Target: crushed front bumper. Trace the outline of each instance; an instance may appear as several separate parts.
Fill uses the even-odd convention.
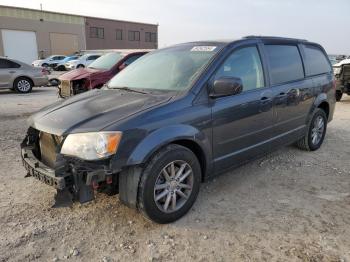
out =
[[[34,131],[31,129],[26,137],[21,144],[21,151],[22,161],[27,173],[26,177],[32,177],[58,190],[56,191],[54,207],[69,206],[75,201],[82,203],[88,202],[94,199],[94,191],[96,190],[112,195],[117,193],[118,185],[118,178],[117,174],[112,174],[107,163],[95,162],[88,162],[77,159],[73,159],[59,154],[56,155],[56,159],[53,165],[54,167],[48,166],[40,160],[40,155],[38,155],[36,146],[38,137],[38,131]]]
[[[23,165],[27,171],[27,177],[31,176],[48,185],[52,186],[57,189],[62,190],[66,187],[66,185],[64,177],[56,177],[55,174],[54,170],[53,170],[37,160],[31,151],[25,148],[21,148],[21,153]]]

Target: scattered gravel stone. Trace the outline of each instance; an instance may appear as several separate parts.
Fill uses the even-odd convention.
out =
[[[78,249],[76,248],[74,248],[70,250],[70,255],[73,256],[78,256],[80,253]]]
[[[107,257],[105,255],[102,259],[102,262],[108,262],[111,260]]]

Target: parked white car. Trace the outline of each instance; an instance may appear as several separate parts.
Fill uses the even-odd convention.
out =
[[[56,64],[56,65],[66,58],[66,56],[62,55],[53,55],[46,58],[47,59],[36,60],[32,62],[32,65],[36,67],[48,67],[53,65],[51,64]]]
[[[348,58],[347,58],[335,64],[333,64],[333,66],[334,74],[336,75],[340,74],[341,70],[341,66],[345,64],[350,64],[350,57]]]
[[[80,57],[80,58],[76,60],[72,60],[66,63],[65,66],[67,70],[70,70],[78,68],[82,68],[86,67],[102,55],[100,54],[86,54]]]

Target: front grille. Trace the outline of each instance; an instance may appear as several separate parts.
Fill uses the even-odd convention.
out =
[[[71,82],[68,80],[61,80],[60,87],[60,93],[62,97],[69,97],[71,94]]]
[[[40,132],[39,137],[39,142],[41,157],[41,162],[50,167],[53,168],[55,167],[56,158],[57,154],[56,150],[62,139],[58,136],[50,134],[44,132]]]

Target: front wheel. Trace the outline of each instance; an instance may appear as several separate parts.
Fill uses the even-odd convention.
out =
[[[146,217],[158,223],[169,223],[175,221],[185,215],[192,206],[196,199],[199,191],[201,179],[201,168],[198,160],[192,151],[183,146],[172,144],[159,151],[151,160],[144,170],[140,181],[138,193],[138,208]]]
[[[314,151],[318,149],[319,149],[323,142],[326,133],[327,125],[327,117],[325,111],[319,108],[317,108],[313,114],[311,120],[308,125],[307,130],[307,131],[304,137],[298,141],[297,141],[296,145],[301,149],[308,151]]]
[[[77,69],[82,68],[86,67],[85,66],[81,64],[80,63],[77,67]]]

